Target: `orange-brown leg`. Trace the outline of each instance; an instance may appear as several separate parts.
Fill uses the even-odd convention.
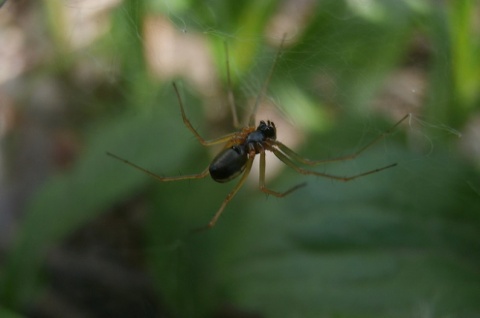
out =
[[[228,203],[230,202],[245,182],[251,170],[255,154],[249,156],[245,169],[239,181],[235,187],[228,194],[217,211],[208,224],[200,228],[194,230],[194,232],[211,229],[213,227],[214,227],[217,221],[223,212]]]
[[[203,171],[200,173],[196,174],[179,176],[169,177],[162,177],[154,173],[135,164],[125,159],[111,153],[107,152],[107,156],[108,155],[124,163],[133,167],[134,168],[143,172],[159,181],[165,182],[192,179],[200,179],[205,177],[209,175],[209,171],[208,167]]]
[[[184,180],[191,179],[198,179],[203,178],[209,175],[209,171],[208,167],[200,173],[196,174],[180,176],[168,177],[162,177],[125,159],[118,156],[107,151],[107,155],[108,155],[122,162],[131,166],[136,169],[141,171],[158,180],[163,182]],[[206,140],[200,136],[196,130],[194,129],[186,115],[181,98],[179,92],[175,83],[172,83],[176,94],[178,99],[179,104],[183,121],[187,128],[192,132],[202,145],[207,146],[228,142],[230,140],[234,137],[236,133],[232,133],[212,140]]]
[[[236,129],[240,129],[241,127],[239,122],[233,93],[231,80],[230,65],[228,46],[227,42],[224,42],[225,55],[227,78],[227,83],[228,87],[227,92],[228,96],[228,100],[232,115],[233,120],[233,124]]]
[[[284,34],[282,38],[281,43],[276,55],[273,63],[259,93],[257,96],[255,103],[249,118],[249,123],[248,121],[249,126],[255,126],[255,119],[256,113],[261,102],[265,94],[270,81],[281,54],[282,52],[284,43],[286,38],[286,34]]]
[[[267,188],[265,184],[265,171],[266,167],[265,156],[266,158],[265,152],[261,152],[260,155],[260,160],[259,167],[260,165],[259,178],[259,184],[260,190],[264,192],[265,193],[273,195],[277,197],[284,197],[294,191],[306,185],[306,183],[302,183],[294,186],[287,190],[283,192],[278,192]]]
[[[396,163],[392,164],[379,168],[371,170],[351,176],[340,176],[328,174],[310,170],[307,170],[297,166],[290,158],[277,149],[273,148],[271,151],[277,156],[277,158],[287,165],[295,170],[299,173],[306,175],[313,175],[345,182],[349,181],[365,176],[382,171],[386,169],[391,168],[397,165]]]
[[[172,84],[176,93],[180,108],[183,121],[186,127],[192,132],[202,145],[207,146],[216,145],[214,144],[224,143],[230,140],[235,134],[236,133],[233,133],[217,138],[210,140],[206,140],[202,137],[200,135],[195,129],[187,117],[184,109],[182,100],[179,93],[178,89],[175,83],[173,82]]]
[[[334,158],[318,160],[311,160],[304,158],[282,143],[278,141],[271,142],[278,147],[281,151],[294,160],[303,164],[310,165],[312,166],[322,164],[341,161],[352,160],[356,158],[367,150],[390,134],[405,120],[411,116],[410,114],[407,114],[390,128],[378,136],[355,153],[347,155]]]

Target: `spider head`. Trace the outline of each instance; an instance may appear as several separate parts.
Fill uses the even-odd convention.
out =
[[[264,138],[274,139],[275,141],[276,137],[276,128],[274,123],[268,120],[267,122],[263,121],[260,121],[260,123],[258,127],[257,126],[257,131],[260,131],[266,137]]]

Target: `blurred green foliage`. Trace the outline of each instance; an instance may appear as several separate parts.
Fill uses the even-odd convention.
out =
[[[51,177],[31,200],[20,233],[1,272],[0,298],[6,308],[18,308],[30,302],[47,282],[41,280],[41,268],[49,250],[85,224],[128,197],[141,194],[148,203],[148,220],[145,235],[145,254],[159,294],[174,317],[207,317],[227,303],[269,317],[472,317],[480,315],[480,187],[478,166],[459,155],[457,138],[434,125],[420,127],[407,125],[353,162],[317,168],[330,173],[350,175],[398,161],[399,167],[345,184],[302,176],[287,169],[268,185],[279,190],[308,179],[308,186],[283,199],[267,198],[254,187],[248,185],[231,201],[214,230],[189,236],[189,229],[207,223],[234,184],[217,184],[209,180],[161,184],[105,155],[108,150],[160,174],[195,173],[205,168],[211,157],[184,128],[170,81],[153,80],[146,66],[141,27],[148,15],[165,15],[177,29],[202,35],[214,52],[219,74],[225,74],[223,42],[227,41],[235,71],[232,79],[237,97],[253,75],[257,92],[276,52],[264,42],[265,29],[281,5],[278,1],[126,1],[111,10],[111,31],[89,48],[101,57],[119,59],[118,81],[106,90],[95,91],[81,101],[90,105],[79,126],[86,146],[71,170]],[[282,54],[268,91],[279,100],[280,107],[305,131],[307,139],[299,152],[312,159],[349,153],[390,126],[370,106],[387,78],[405,64],[413,43],[418,36],[429,45],[427,61],[417,61],[427,75],[426,99],[418,113],[425,121],[460,130],[479,109],[480,58],[478,30],[473,29],[480,9],[474,1],[463,0],[441,3],[388,0],[358,7],[354,1],[323,1],[313,7],[295,41]],[[49,76],[66,75],[82,56],[67,52],[54,14],[62,2],[49,1],[44,3],[46,23],[61,66],[50,60]],[[198,92],[187,86],[181,91],[189,116],[204,136],[214,132],[201,110]],[[338,92],[331,101],[318,94],[315,81],[320,73],[333,79]],[[417,138],[428,146],[418,151],[408,142],[409,129],[416,130]],[[80,93],[73,93],[72,104],[78,103]]]

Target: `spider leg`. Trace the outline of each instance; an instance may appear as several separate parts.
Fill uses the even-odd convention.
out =
[[[259,105],[263,98],[266,92],[269,83],[274,71],[281,54],[283,49],[284,44],[286,37],[287,34],[285,33],[282,38],[278,51],[276,55],[273,63],[270,69],[267,77],[264,83],[263,84],[261,89],[255,101],[255,103],[250,116],[249,119],[249,126],[255,126],[255,118]]]
[[[267,188],[265,184],[265,169],[266,165],[265,158],[266,156],[264,151],[260,153],[260,159],[259,184],[260,190],[264,192],[265,193],[273,195],[277,197],[284,197],[294,191],[306,185],[306,183],[302,183],[294,186],[287,190],[283,192],[278,192]]]
[[[236,129],[241,128],[238,118],[238,116],[236,108],[235,101],[232,89],[230,70],[230,62],[229,58],[228,45],[226,41],[224,43],[225,54],[226,56],[226,65],[228,92],[228,101],[231,109],[233,121],[233,124]]]
[[[367,150],[390,134],[406,119],[412,115],[407,114],[391,127],[378,136],[356,152],[348,155],[328,159],[316,160],[311,160],[304,158],[282,143],[278,141],[271,142],[278,147],[282,152],[294,160],[303,164],[310,165],[312,166],[322,164],[341,161],[352,160],[356,158]]]
[[[185,125],[195,136],[201,144],[205,146],[209,146],[221,143],[224,143],[231,139],[235,134],[236,133],[233,133],[217,138],[210,140],[206,140],[202,137],[200,135],[195,129],[187,117],[184,110],[183,103],[176,85],[174,81],[172,84],[176,93],[180,108],[183,121]]]
[[[216,223],[219,218],[227,205],[233,198],[245,182],[251,170],[255,154],[249,156],[245,169],[239,181],[235,187],[228,194],[215,214],[211,219],[208,224],[199,228],[193,230],[196,232],[210,229],[215,226]]]
[[[124,163],[129,165],[138,170],[139,170],[156,179],[163,182],[175,181],[191,179],[200,179],[205,177],[209,175],[209,171],[208,167],[200,173],[196,174],[179,176],[169,177],[162,177],[154,173],[135,164],[125,159],[111,153],[107,152],[107,156],[108,155]]]
[[[379,172],[386,169],[391,168],[397,165],[396,163],[392,164],[379,168],[378,168],[361,173],[351,176],[345,176],[347,177],[334,175],[319,172],[305,169],[299,167],[286,155],[279,150],[275,148],[271,149],[277,158],[287,165],[292,168],[299,173],[306,175],[313,175],[326,178],[333,179],[339,181],[346,182],[365,176],[375,173]]]

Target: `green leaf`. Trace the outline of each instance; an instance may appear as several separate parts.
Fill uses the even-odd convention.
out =
[[[193,142],[186,137],[188,132],[183,125],[177,125],[172,122],[180,120],[179,113],[174,120],[156,115],[126,114],[108,123],[102,123],[97,129],[92,129],[87,144],[87,150],[71,171],[52,177],[35,196],[28,206],[26,216],[14,250],[10,256],[8,266],[2,276],[1,296],[16,304],[30,297],[37,281],[39,268],[51,246],[111,207],[119,199],[155,181],[143,173],[107,155],[109,151],[160,174],[164,172],[170,173],[181,167],[183,161],[178,158],[187,158]],[[175,136],[185,136],[184,141],[178,143]]]

